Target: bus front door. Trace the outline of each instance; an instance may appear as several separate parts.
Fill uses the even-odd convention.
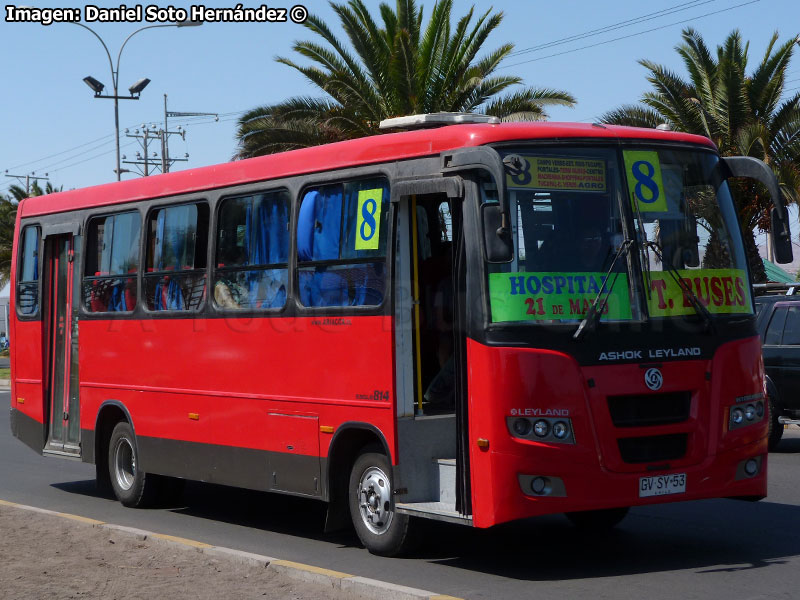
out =
[[[48,236],[45,240],[45,257],[46,273],[43,312],[46,320],[45,335],[47,386],[50,412],[48,438],[45,452],[63,454],[80,455],[80,431],[78,397],[76,386],[70,384],[74,358],[77,362],[77,315],[73,308],[74,240],[72,234]]]

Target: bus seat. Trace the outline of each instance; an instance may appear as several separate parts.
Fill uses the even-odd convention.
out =
[[[316,198],[319,195],[317,191],[310,191],[305,196],[301,204],[298,216],[297,235],[297,249],[299,261],[309,261],[313,260],[313,242],[315,219],[315,208],[314,206]]]

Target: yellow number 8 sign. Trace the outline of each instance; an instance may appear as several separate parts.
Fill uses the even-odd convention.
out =
[[[376,189],[360,190],[358,194],[357,213],[355,246],[355,250],[375,250],[379,248],[380,236],[381,207],[383,190],[381,187]]]
[[[624,151],[624,159],[629,191],[634,208],[642,212],[666,212],[668,208],[665,196],[658,153],[654,151]]]

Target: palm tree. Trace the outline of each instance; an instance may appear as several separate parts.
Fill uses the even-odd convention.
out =
[[[800,201],[800,92],[784,99],[786,77],[795,44],[800,38],[793,38],[778,46],[778,32],[773,35],[761,60],[751,72],[747,73],[749,43],[743,43],[739,30],[734,30],[716,50],[716,57],[709,49],[698,32],[688,27],[682,33],[683,42],[676,48],[690,76],[687,80],[663,66],[647,60],[638,61],[649,71],[648,78],[654,89],[644,94],[639,105],[627,105],[605,114],[601,119],[604,123],[648,127],[667,122],[673,129],[706,136],[716,144],[722,155],[746,155],[761,159],[771,167],[777,176],[786,201],[794,202]],[[750,267],[756,281],[766,281],[766,274],[755,243],[753,228],[768,230],[771,201],[761,186],[738,181],[731,186],[744,236]]]
[[[29,192],[17,185],[12,185],[9,189],[10,196],[0,196],[0,290],[10,281],[12,250],[18,202],[24,198],[44,195],[61,191],[63,186],[57,188],[48,181],[43,190],[35,180]]]
[[[478,58],[483,45],[502,20],[504,14],[487,11],[473,23],[474,6],[451,28],[452,0],[437,0],[424,28],[422,7],[417,8],[414,0],[397,0],[395,11],[383,2],[379,8],[381,23],[377,23],[362,0],[351,0],[345,4],[330,3],[349,41],[350,48],[338,38],[322,18],[310,14],[304,25],[323,41],[297,41],[292,49],[315,64],[305,67],[286,57],[277,57],[276,61],[297,70],[328,96],[322,98],[296,97],[277,104],[254,108],[240,118],[237,132],[239,147],[236,157],[243,158],[376,134],[379,122],[387,117],[436,112],[471,112],[476,110],[508,120],[537,120],[547,118],[545,107],[553,105],[572,106],[576,101],[569,93],[552,89],[526,88],[498,96],[523,82],[519,76],[496,74],[501,61],[513,51],[513,44],[506,43]]]

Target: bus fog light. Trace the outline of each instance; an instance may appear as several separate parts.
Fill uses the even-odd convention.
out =
[[[553,426],[553,434],[556,438],[561,439],[566,438],[569,433],[569,427],[566,423],[562,421],[557,421]]]
[[[540,419],[534,425],[534,433],[539,437],[546,437],[550,430],[550,425],[546,420]]]
[[[535,477],[531,482],[531,489],[535,494],[540,495],[546,493],[548,488],[548,479],[544,477]]]
[[[745,472],[748,476],[753,476],[758,472],[759,466],[758,462],[755,458],[751,458],[745,462],[744,468]]]
[[[514,432],[518,435],[522,437],[527,436],[531,431],[532,427],[531,423],[528,419],[521,418],[514,420],[513,426]]]
[[[758,402],[755,407],[757,416],[760,418],[764,416],[764,406],[763,402]]]
[[[756,410],[754,405],[750,404],[749,404],[745,407],[744,414],[745,414],[745,418],[749,421],[753,421],[756,415]]]
[[[741,424],[744,418],[744,414],[742,410],[738,408],[736,408],[731,411],[731,421],[735,424]]]

